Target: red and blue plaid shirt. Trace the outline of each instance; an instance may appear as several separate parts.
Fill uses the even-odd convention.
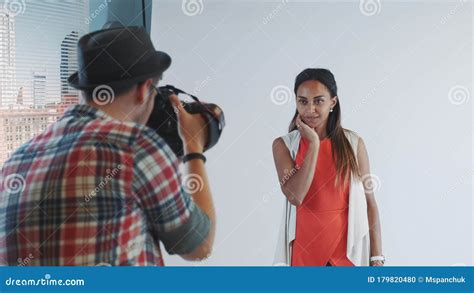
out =
[[[210,228],[209,218],[201,211],[182,187],[178,160],[167,144],[151,129],[143,125],[131,122],[122,122],[89,105],[76,105],[70,109],[44,132],[16,150],[3,167],[0,188],[0,263],[6,265],[160,265],[164,264],[160,250],[160,241],[170,254],[186,254],[198,247],[207,236]]]

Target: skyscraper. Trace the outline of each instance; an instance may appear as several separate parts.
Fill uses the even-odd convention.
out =
[[[59,118],[67,106],[78,102],[78,92],[67,85],[67,77],[77,69],[76,49],[78,38],[89,31],[89,0],[63,1],[29,1],[23,5],[21,13],[9,12],[10,6],[4,4],[12,0],[0,0],[0,167],[7,158],[21,145],[29,139],[42,132],[49,125]]]
[[[79,39],[79,32],[75,31],[71,31],[64,39],[61,44],[60,76],[61,84],[61,102],[60,111],[64,111],[68,107],[72,105],[77,104],[79,100],[79,92],[70,86],[67,81],[68,77],[77,70],[78,66],[77,61],[77,43]]]
[[[33,100],[33,104],[35,108],[44,108],[44,107],[46,103],[46,74],[42,72],[33,72],[32,74],[32,78]]]
[[[0,6],[0,106],[7,106],[15,103],[16,101],[17,90],[15,88],[15,47],[15,19],[6,11]]]

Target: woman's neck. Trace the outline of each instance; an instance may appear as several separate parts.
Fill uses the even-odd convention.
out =
[[[324,126],[316,127],[314,129],[318,135],[320,140],[322,140],[326,138],[327,137],[326,126],[325,124]]]

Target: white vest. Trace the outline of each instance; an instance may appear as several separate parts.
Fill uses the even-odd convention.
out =
[[[362,182],[353,176],[351,176],[351,182],[349,190],[348,232],[347,247],[347,258],[356,266],[368,266],[370,255],[370,242],[367,205],[364,188]],[[285,206],[279,232],[279,234],[273,265],[285,265],[289,266],[291,264],[292,242],[295,238],[296,230],[296,206],[292,205],[288,200],[285,200]],[[299,130],[295,130],[282,137],[282,138],[290,152],[291,158],[295,161],[301,137]],[[357,149],[359,136],[354,132],[347,130],[343,131],[350,142],[357,160]]]

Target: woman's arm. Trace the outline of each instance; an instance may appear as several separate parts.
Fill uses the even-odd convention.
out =
[[[370,167],[368,155],[366,147],[364,142],[362,138],[359,138],[358,149],[357,154],[358,158],[359,170],[361,175],[363,179],[363,184],[367,202],[367,208],[369,225],[370,237],[370,252],[371,256],[377,256],[382,255],[381,228],[379,215],[372,182],[371,183],[372,178],[370,176]],[[382,265],[382,261],[376,261],[370,264],[375,266]]]
[[[274,140],[272,147],[275,164],[282,191],[287,198],[293,205],[298,206],[302,203],[310,187],[315,172],[319,148],[319,144],[316,142],[310,142],[310,145],[301,166],[297,169],[285,144],[282,138],[278,138]]]

